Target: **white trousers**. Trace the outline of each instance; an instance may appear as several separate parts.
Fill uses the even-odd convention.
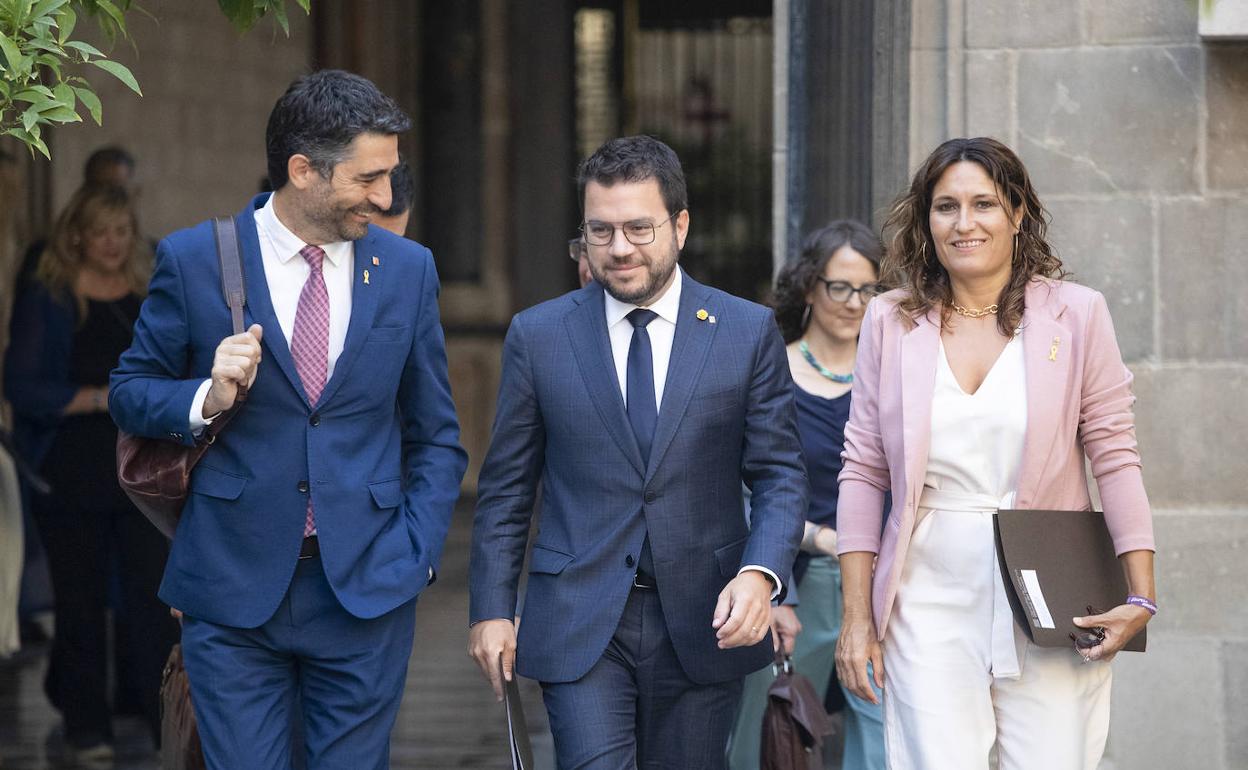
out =
[[[1107,662],[1084,663],[1073,648],[1040,648],[1029,642],[1021,630],[1013,628],[1020,676],[993,677],[995,656],[999,673],[1003,656],[999,632],[994,655],[994,615],[999,620],[1000,572],[995,563],[992,513],[938,510],[925,513],[914,532],[883,646],[885,667],[884,722],[888,767],[892,770],[987,770],[995,743],[999,770],[1095,770],[1103,752],[1109,724],[1111,670]]]

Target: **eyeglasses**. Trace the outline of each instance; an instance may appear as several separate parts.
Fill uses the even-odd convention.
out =
[[[820,277],[816,277],[817,281],[823,283],[827,297],[831,300],[843,303],[848,302],[855,293],[859,294],[861,302],[865,304],[884,291],[884,287],[877,283],[870,283],[857,287],[845,281],[830,280]]]
[[[580,259],[586,254],[586,245],[584,240],[580,236],[575,238],[569,239],[568,243],[569,255],[572,261],[579,263]]]
[[[586,242],[591,245],[600,246],[610,245],[614,238],[616,229],[622,229],[627,242],[639,246],[653,243],[656,237],[656,229],[669,222],[681,212],[677,212],[657,224],[645,221],[637,221],[627,222],[619,225],[594,220],[590,220],[583,223],[580,228]]]

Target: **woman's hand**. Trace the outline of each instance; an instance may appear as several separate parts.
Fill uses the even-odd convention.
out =
[[[1102,660],[1108,662],[1123,648],[1127,642],[1143,629],[1152,617],[1148,611],[1139,606],[1122,604],[1102,614],[1073,618],[1075,626],[1083,628],[1101,627],[1105,629],[1104,640],[1096,646],[1079,651],[1086,661]]]
[[[780,605],[772,608],[771,619],[771,627],[773,635],[773,644],[776,651],[783,650],[784,655],[792,655],[797,637],[802,632],[802,626],[793,607],[786,605]]]
[[[880,704],[872,685],[872,677],[877,687],[883,689],[885,672],[881,648],[873,621],[868,614],[846,613],[836,647],[836,668],[839,681],[854,695],[873,704]],[[872,665],[873,676],[868,673],[867,663]]]

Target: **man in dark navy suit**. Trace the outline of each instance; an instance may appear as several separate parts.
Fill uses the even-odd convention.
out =
[[[112,376],[110,406],[118,425],[131,433],[193,444],[208,424],[234,405],[241,385],[250,388],[245,404],[196,466],[161,588],[161,599],[184,612],[183,649],[208,766],[217,770],[280,770],[290,765],[292,719],[302,720],[308,768],[387,768],[389,736],[400,703],[413,636],[415,599],[435,572],[466,463],[450,393],[434,266],[429,250],[370,224],[391,205],[390,174],[398,163],[397,136],[411,125],[397,105],[360,76],[323,70],[294,82],[272,110],[266,136],[268,171],[275,193],[257,197],[236,217],[247,289],[247,332],[232,336],[211,224],[205,223],[166,237],[133,340]]]
[[[541,681],[560,768],[720,768],[743,677],[771,661],[770,603],[781,591],[801,535],[808,488],[796,433],[792,387],[782,341],[770,310],[692,281],[676,264],[690,227],[683,171],[673,150],[651,137],[610,140],[583,163],[580,173],[584,235],[593,283],[514,317],[504,345],[503,372],[492,442],[481,473],[471,566],[470,651],[500,693],[498,666]],[[542,488],[540,531],[534,544],[518,641],[512,617],[538,481]],[[752,529],[743,515],[742,482],[752,489]]]

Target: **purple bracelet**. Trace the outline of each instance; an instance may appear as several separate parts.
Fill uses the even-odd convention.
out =
[[[1158,610],[1156,603],[1146,597],[1138,595],[1128,595],[1125,603],[1129,605],[1139,606],[1147,611],[1150,615],[1155,616]]]

